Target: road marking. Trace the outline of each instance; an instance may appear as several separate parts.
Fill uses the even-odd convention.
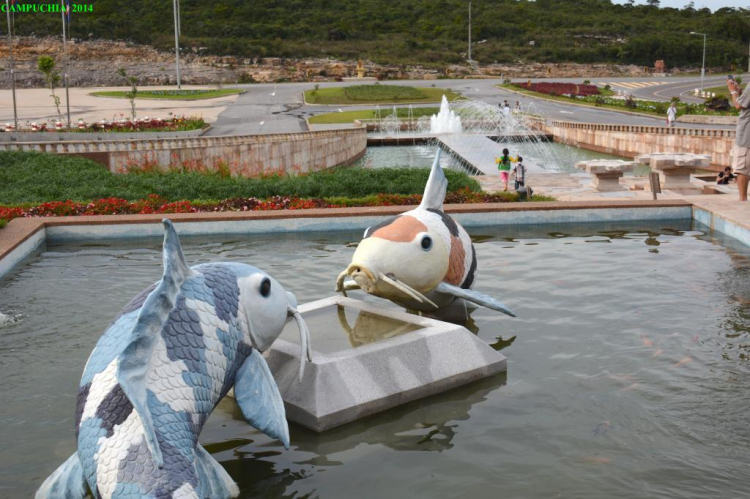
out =
[[[570,114],[570,115],[574,114],[573,112],[561,110],[560,113],[563,114]]]
[[[612,87],[617,87],[631,89],[637,89],[663,85],[671,82],[657,81],[659,82],[648,81],[650,82],[604,82],[605,85],[609,85]]]

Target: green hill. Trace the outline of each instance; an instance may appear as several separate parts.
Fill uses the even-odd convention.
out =
[[[367,58],[382,63],[441,65],[465,61],[468,0],[213,0],[181,0],[182,45],[188,49],[204,47],[202,53],[244,56]],[[746,67],[750,27],[750,10],[725,8],[712,14],[709,9],[683,8],[658,8],[658,0],[650,0],[651,5],[639,6],[614,4],[609,0],[474,0],[473,30],[474,58],[482,63],[525,61],[554,62],[609,62],[652,66],[656,59],[666,59],[668,66],[700,65],[703,37],[689,35],[690,30],[709,34],[707,65],[715,67]],[[141,0],[87,0],[93,7],[93,12],[72,14],[71,35],[77,38],[97,37],[133,41],[166,49],[174,47],[172,3]],[[15,15],[17,34],[51,35],[59,32],[60,16],[45,13]]]

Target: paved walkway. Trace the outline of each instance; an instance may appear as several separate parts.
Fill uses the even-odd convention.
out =
[[[538,194],[553,196],[559,201],[623,200],[653,200],[652,194],[648,188],[648,178],[639,176],[625,176],[619,181],[624,190],[611,192],[598,192],[591,187],[592,176],[587,173],[536,173],[530,172],[527,176],[527,184]],[[731,213],[736,214],[738,223],[746,223],[750,229],[750,203],[741,203],[738,199],[737,185],[717,186],[712,182],[705,182],[694,178],[692,182],[695,187],[700,189],[706,186],[711,190],[719,190],[717,194],[685,195],[665,191],[658,195],[658,199],[684,199],[704,207],[710,211],[722,214]],[[474,177],[486,192],[502,191],[503,186],[496,171],[493,175],[483,175]]]
[[[736,190],[730,195],[714,195],[692,196],[686,196],[683,198],[698,207],[706,210],[749,230],[750,230],[750,202],[739,202]]]

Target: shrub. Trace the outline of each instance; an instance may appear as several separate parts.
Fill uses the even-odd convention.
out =
[[[595,85],[583,84],[582,85],[570,83],[550,82],[531,83],[527,82],[512,84],[516,87],[536,92],[553,96],[565,95],[576,96],[584,96],[599,95],[600,91]]]

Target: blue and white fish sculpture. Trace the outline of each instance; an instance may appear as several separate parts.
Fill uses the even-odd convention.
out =
[[[370,294],[387,299],[409,309],[439,315],[457,304],[463,305],[467,302],[486,307],[515,317],[507,307],[493,297],[471,289],[474,283],[477,261],[475,249],[467,231],[443,211],[443,205],[448,186],[448,182],[440,165],[440,149],[438,149],[421,203],[417,208],[367,229],[352,258],[351,264],[338,277],[336,290],[344,293],[348,290],[361,289]]]
[[[250,424],[289,447],[289,432],[282,398],[261,352],[269,348],[292,317],[296,319],[301,337],[300,378],[304,368],[304,357],[310,358],[309,330],[299,314],[295,297],[262,270],[240,263],[210,263],[188,268],[175,230],[170,220],[164,220],[165,234],[163,250],[164,270],[162,279],[136,296],[106,330],[88,359],[79,387],[76,414],[77,451],[37,490],[36,498],[84,498],[88,486],[96,498],[226,498],[238,496],[240,490],[220,464],[198,443],[198,437],[211,412],[232,387],[243,414]]]

